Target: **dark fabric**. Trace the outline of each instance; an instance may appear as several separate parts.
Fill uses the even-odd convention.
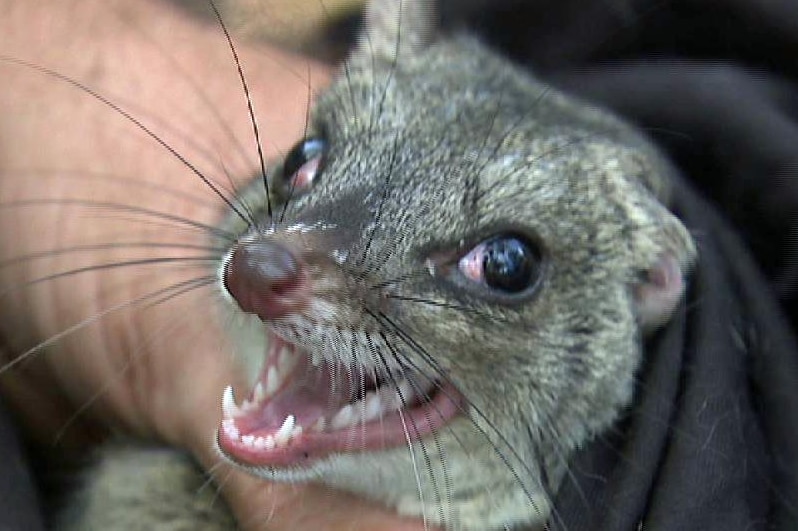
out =
[[[552,528],[571,531],[718,530],[798,530],[798,350],[793,336],[798,317],[798,88],[798,2],[791,0],[566,0],[554,3],[518,0],[470,1],[464,9],[455,1],[444,0],[444,19],[451,23],[463,16],[490,41],[543,78],[566,91],[611,108],[646,130],[679,165],[686,182],[677,182],[674,205],[698,242],[700,258],[690,280],[690,298],[671,324],[650,341],[634,407],[624,424],[579,452],[571,464],[571,473],[558,494]]]
[[[0,531],[37,531],[45,529],[42,521],[38,500],[31,473],[19,442],[16,431],[11,422],[1,401],[0,404],[0,464],[2,468],[0,472]]]
[[[671,324],[649,343],[647,361],[639,382],[638,399],[629,418],[617,431],[588,446],[572,463],[572,474],[558,494],[557,507],[559,519],[553,529],[614,531],[646,529],[659,530],[723,530],[798,529],[798,352],[789,329],[767,287],[739,241],[706,203],[683,184],[676,197],[683,218],[699,237],[700,261],[691,278],[691,292],[687,302]]]

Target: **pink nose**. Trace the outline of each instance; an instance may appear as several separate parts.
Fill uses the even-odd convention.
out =
[[[235,248],[224,272],[224,284],[231,296],[236,300],[243,311],[257,315],[263,320],[276,319],[297,312],[307,299],[307,292],[303,265],[289,247],[269,240],[259,239],[241,243]]]

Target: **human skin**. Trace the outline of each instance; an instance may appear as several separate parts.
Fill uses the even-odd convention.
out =
[[[87,198],[157,210],[205,224],[218,224],[224,206],[182,161],[120,113],[57,76],[8,60],[12,58],[50,69],[81,82],[126,109],[205,174],[230,173],[239,180],[258,171],[251,126],[232,58],[218,27],[203,25],[168,5],[152,0],[0,0],[0,202],[0,261],[41,251],[107,241],[149,241],[163,228],[154,223],[135,222],[131,213],[80,214],[64,199]],[[6,399],[23,422],[27,437],[50,451],[79,452],[106,433],[106,427],[188,450],[216,478],[222,494],[245,529],[422,529],[421,523],[402,519],[379,507],[321,487],[268,484],[222,464],[213,447],[213,435],[219,422],[221,390],[229,383],[242,390],[246,388],[240,369],[227,350],[223,327],[217,325],[208,309],[211,297],[187,296],[156,304],[134,304],[113,312],[105,311],[121,301],[138,301],[158,288],[190,279],[180,268],[158,268],[157,286],[147,281],[153,277],[128,267],[91,271],[25,287],[33,279],[87,265],[86,255],[62,252],[43,260],[26,260],[18,267],[0,267],[0,324],[6,361],[95,314],[100,318],[33,353],[25,363],[4,368],[0,380]],[[268,159],[288,149],[302,134],[310,92],[326,85],[331,74],[327,67],[268,48],[240,44],[237,49],[244,64]],[[138,258],[179,256],[175,248],[147,248],[144,254],[123,246],[92,250],[90,264],[115,263]],[[208,239],[204,232],[182,230],[166,241],[204,245]],[[15,200],[49,200],[31,208],[8,207]],[[215,206],[187,200],[178,192],[203,197]],[[107,177],[84,179],[73,177],[82,173]],[[230,131],[219,124],[221,114]],[[167,183],[172,192],[159,192]]]

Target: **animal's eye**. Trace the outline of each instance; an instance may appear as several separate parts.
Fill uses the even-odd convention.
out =
[[[512,235],[502,235],[481,242],[460,259],[458,263],[458,270],[468,279],[493,290],[508,294],[518,294],[535,285],[541,271],[541,255],[538,247],[528,240],[520,236]]]
[[[294,146],[285,157],[280,175],[281,179],[280,185],[286,197],[299,195],[310,189],[320,178],[328,145],[326,140],[318,137],[310,137],[304,139]]]

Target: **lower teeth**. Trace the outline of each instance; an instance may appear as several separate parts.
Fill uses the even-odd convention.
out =
[[[241,406],[237,406],[233,393],[232,387],[228,386],[224,391],[222,400],[223,420],[222,427],[227,436],[252,448],[268,450],[287,446],[290,442],[301,436],[304,430],[303,426],[296,424],[296,417],[292,414],[286,415],[281,426],[273,433],[265,436],[241,435],[234,419],[255,410],[268,398],[276,392],[281,380],[279,375],[291,371],[297,360],[289,351],[282,351],[278,360],[277,367],[269,367],[265,385],[259,381],[255,386],[251,401],[245,400]],[[425,397],[435,388],[435,383],[431,381],[424,385],[415,384],[406,378],[394,380],[395,385],[382,384],[372,391],[367,392],[363,398],[342,407],[329,418],[319,417],[309,430],[313,432],[323,432],[328,429],[338,430],[373,421],[384,415],[406,408],[416,401],[419,396]]]

